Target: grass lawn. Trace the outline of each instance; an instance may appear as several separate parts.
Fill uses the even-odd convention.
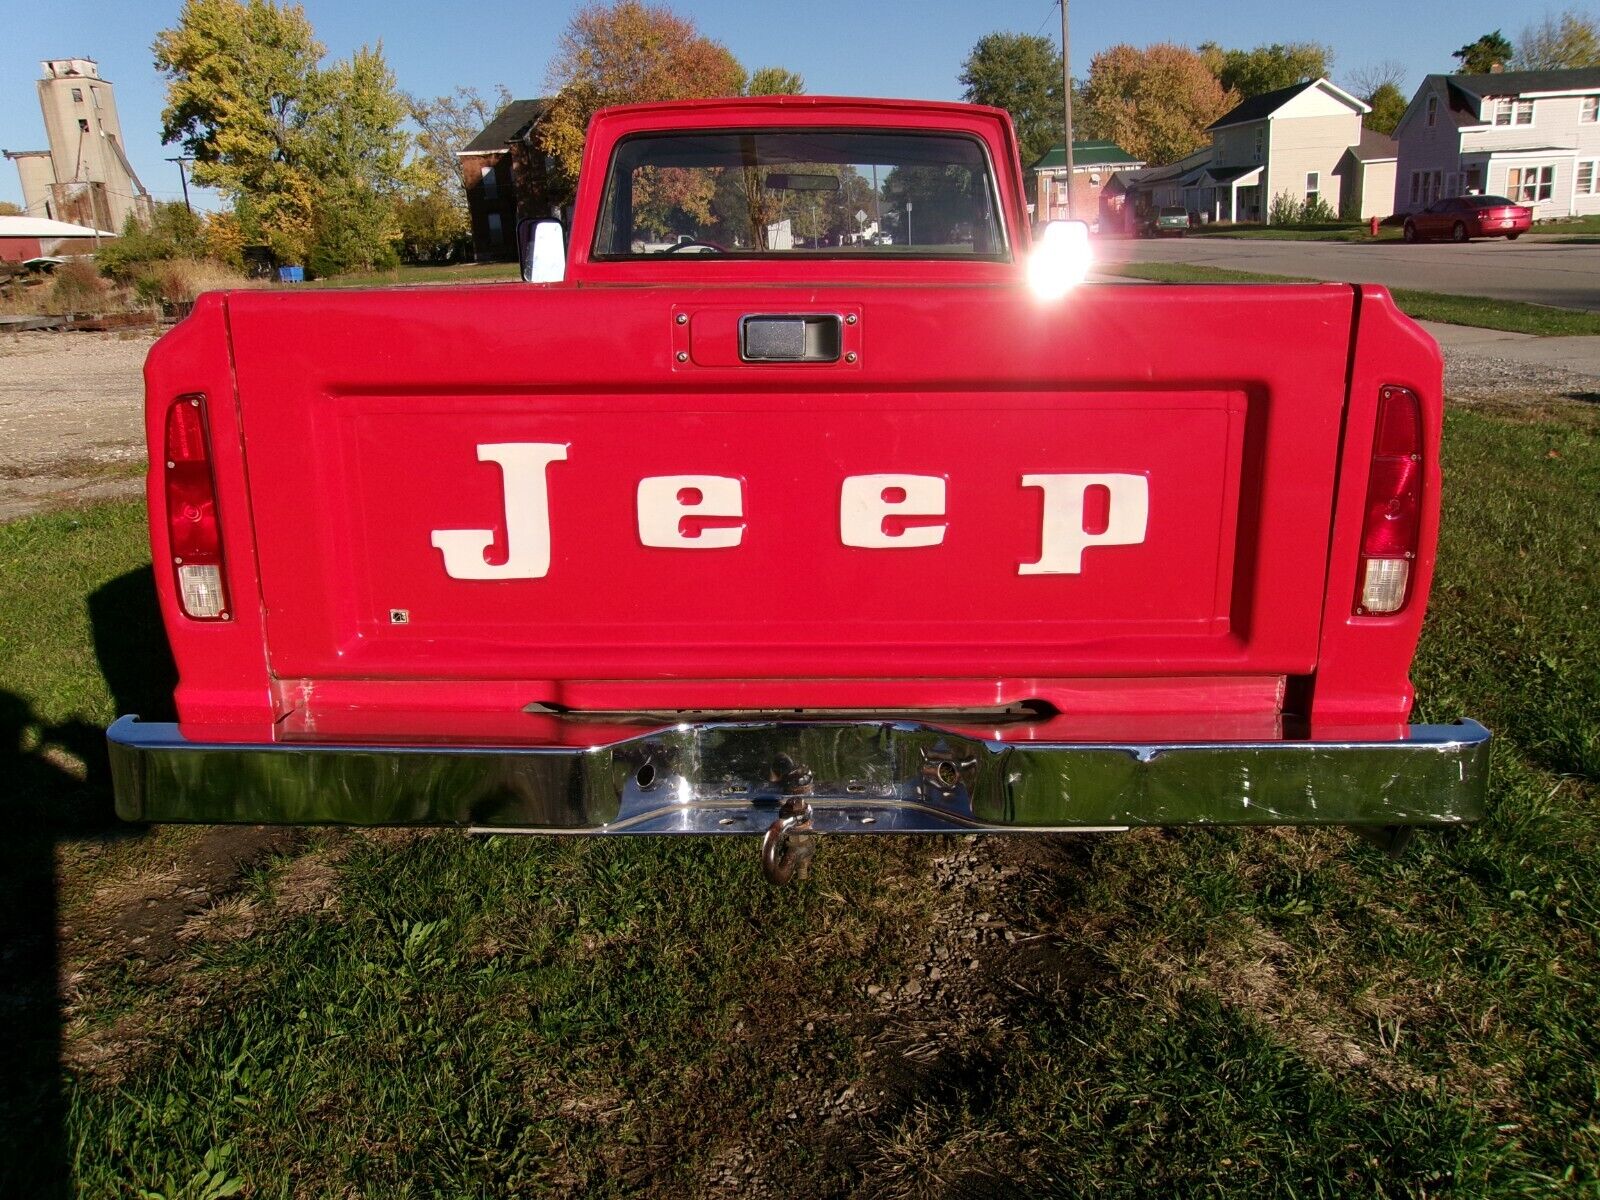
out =
[[[315,280],[302,284],[281,286],[293,288],[362,288],[421,284],[480,283],[520,279],[520,266],[514,262],[500,263],[468,263],[439,266],[422,266],[404,265],[389,271],[355,273]]]
[[[1390,290],[1398,306],[1412,318],[1546,336],[1600,335],[1600,313],[1503,300],[1405,289]],[[1178,283],[1247,283],[1318,282],[1299,277],[1249,272],[1198,264],[1154,262],[1108,264],[1106,270],[1129,278]]]
[[[1535,223],[1531,232],[1540,234],[1551,233],[1574,234],[1589,234],[1600,236],[1600,214],[1574,217],[1552,221]]]
[[[749,1194],[885,1196],[962,1195],[1592,1196],[1600,1185],[1600,618],[1600,440],[1592,411],[1575,405],[1531,415],[1452,411],[1446,429],[1447,500],[1440,569],[1416,676],[1420,719],[1477,715],[1497,731],[1490,817],[1477,828],[1423,833],[1395,860],[1341,831],[1150,831],[1118,836],[982,840],[974,868],[972,838],[825,840],[809,883],[783,892],[763,886],[751,841],[468,839],[454,834],[295,832],[223,890],[178,894],[177,935],[132,938],[153,901],[190,881],[200,829],[122,830],[111,818],[98,728],[121,708],[159,716],[169,679],[153,619],[141,509],[130,502],[59,512],[0,526],[0,783],[12,818],[0,851],[0,988],[9,1046],[0,1060],[0,1195],[43,1195],[67,1173],[83,1196],[249,1197]]]
[[[1402,240],[1401,226],[1380,225],[1378,237],[1374,238],[1370,235],[1368,222],[1339,221],[1330,223],[1292,226],[1271,226],[1251,224],[1229,225],[1209,224],[1190,229],[1188,236],[1197,237],[1243,238],[1261,240],[1357,242]]]

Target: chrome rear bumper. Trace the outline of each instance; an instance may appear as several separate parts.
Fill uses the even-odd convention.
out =
[[[593,834],[762,833],[787,795],[807,798],[816,832],[1070,831],[1187,824],[1443,825],[1471,821],[1483,815],[1491,735],[1477,722],[1411,727],[1403,740],[1331,742],[1286,741],[1140,744],[991,741],[902,720],[721,722],[667,726],[593,747],[488,747],[190,742],[174,726],[122,717],[108,732],[118,814],[130,821],[385,825],[458,825],[489,830]]]

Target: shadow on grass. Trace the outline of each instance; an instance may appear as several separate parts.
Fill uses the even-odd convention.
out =
[[[105,841],[141,836],[140,829],[120,823],[115,817],[104,731],[99,725],[76,719],[53,724],[42,721],[26,698],[0,688],[0,803],[4,804],[5,836],[0,841],[0,1019],[4,1019],[7,1047],[0,1060],[0,1194],[48,1198],[72,1194],[61,1073],[62,1019],[59,990],[58,901],[55,862],[57,844],[68,841]],[[176,673],[161,624],[150,569],[144,568],[112,580],[87,598],[96,658],[118,712],[136,712],[154,719],[170,719]]]

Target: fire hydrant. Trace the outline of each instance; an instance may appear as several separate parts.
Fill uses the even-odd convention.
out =
[[[1376,215],[1372,215],[1369,221],[1369,235],[1373,237],[1377,237],[1379,232],[1379,217]]]

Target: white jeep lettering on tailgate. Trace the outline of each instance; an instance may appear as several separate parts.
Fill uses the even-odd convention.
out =
[[[1148,481],[1143,475],[1118,474],[1027,474],[1022,477],[1023,486],[1042,488],[1044,501],[1040,560],[1019,566],[1018,574],[1080,574],[1083,551],[1092,546],[1130,545],[1144,542],[1148,518]],[[1088,533],[1084,527],[1084,500],[1088,489],[1097,486],[1105,487],[1109,494],[1107,527],[1100,533]]]
[[[736,478],[707,475],[648,476],[640,481],[637,492],[637,510],[639,534],[642,544],[651,547],[693,549],[729,548],[741,544],[744,525],[703,528],[692,534],[682,533],[681,520],[688,517],[742,518],[742,481]],[[687,498],[683,493],[698,493],[700,499]]]
[[[478,580],[532,579],[545,577],[549,569],[551,544],[546,469],[551,462],[566,460],[568,445],[563,443],[496,443],[477,446],[479,462],[496,462],[502,467],[507,557],[502,564],[488,564],[484,553],[493,542],[493,530],[433,530],[431,544],[442,552],[446,572],[451,578]]]
[[[568,443],[493,443],[476,446],[478,461],[498,463],[502,468],[506,542],[506,561],[491,565],[484,556],[495,535],[488,529],[433,530],[430,543],[442,553],[446,575],[461,580],[542,579],[550,568],[551,541],[547,469],[552,462],[567,460]],[[1017,567],[1020,575],[1081,573],[1084,550],[1092,547],[1142,544],[1148,525],[1148,481],[1145,476],[1125,473],[1067,474],[1023,474],[1021,485],[1042,489],[1043,507],[1039,559]],[[945,522],[907,526],[891,532],[885,525],[889,518],[942,518],[946,511],[946,479],[941,476],[885,473],[847,476],[840,489],[840,538],[848,546],[875,550],[942,545],[947,527]],[[745,524],[684,529],[685,518],[743,519],[743,482],[740,478],[711,475],[645,476],[637,486],[637,519],[640,542],[649,547],[693,550],[737,547],[742,542]],[[1091,488],[1106,488],[1108,500],[1105,529],[1093,533],[1085,528],[1085,499]]]
[[[846,546],[868,548],[898,548],[934,546],[943,542],[946,526],[942,524],[908,527],[891,534],[885,528],[885,517],[936,517],[944,515],[946,481],[943,477],[906,474],[871,474],[846,477],[841,488],[840,513],[840,538]],[[892,491],[903,493],[900,499],[887,498]]]

